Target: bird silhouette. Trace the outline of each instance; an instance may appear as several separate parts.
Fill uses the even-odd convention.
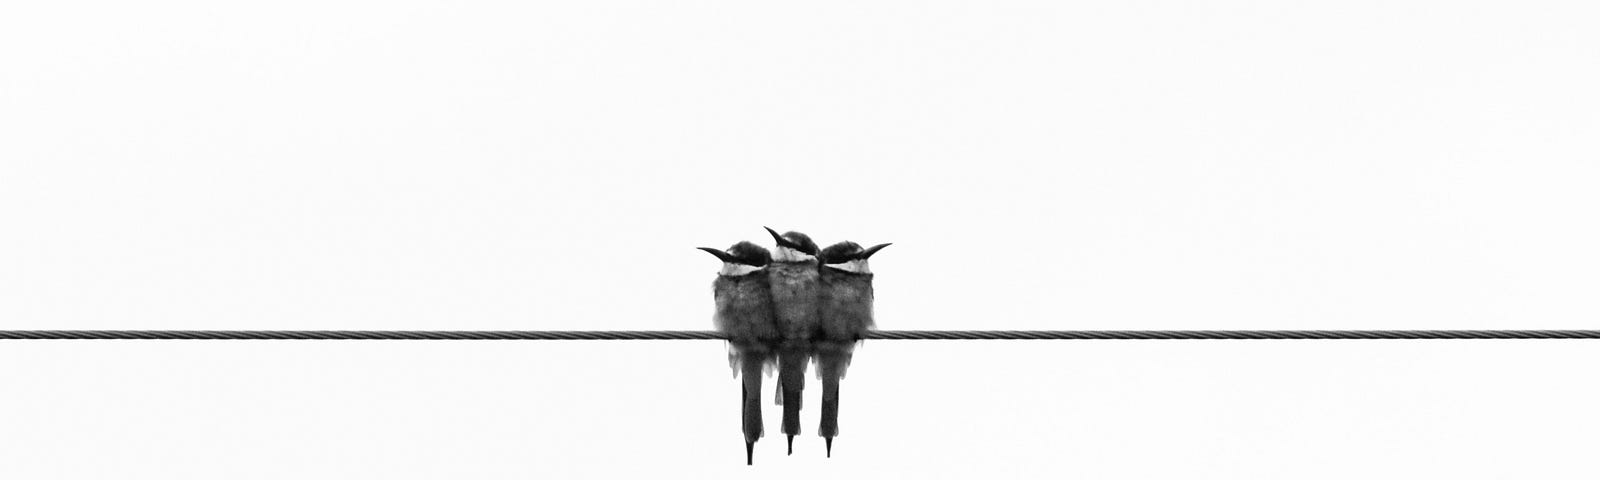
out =
[[[716,309],[713,321],[717,329],[728,337],[730,346],[729,360],[737,375],[742,377],[741,399],[742,407],[742,424],[748,465],[753,464],[753,445],[764,433],[760,396],[764,368],[775,361],[774,351],[780,335],[775,318],[768,276],[764,270],[772,259],[767,249],[749,242],[740,242],[725,250],[701,247],[700,249],[717,257],[724,264],[713,285]]]
[[[874,326],[873,313],[873,274],[868,265],[868,258],[889,244],[885,243],[864,249],[854,242],[844,241],[830,246],[820,252],[821,314],[820,335],[812,344],[823,388],[821,418],[817,433],[825,439],[827,456],[831,457],[832,440],[838,433],[839,382],[844,376],[852,358],[854,346]]]
[[[770,281],[772,300],[781,340],[778,346],[779,388],[778,402],[783,406],[782,430],[787,435],[788,453],[793,454],[793,437],[800,433],[799,413],[801,409],[805,375],[812,348],[811,341],[816,336],[820,319],[819,312],[820,296],[818,262],[816,256],[819,252],[817,245],[805,234],[791,231],[781,235],[770,228],[765,228],[777,244],[772,263],[766,269]]]

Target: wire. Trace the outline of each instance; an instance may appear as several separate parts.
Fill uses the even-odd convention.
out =
[[[46,331],[0,331],[0,340],[14,339],[25,340],[719,340],[727,337],[716,331],[370,331],[328,330],[294,331],[231,330],[50,330]]]
[[[875,331],[868,334],[868,339],[901,340],[1396,340],[1419,339],[1442,340],[1495,339],[1600,339],[1600,330],[1106,330],[1030,331]]]
[[[1424,340],[1549,339],[1600,339],[1600,330],[1046,330],[996,330],[886,330],[868,332],[864,339],[875,340]],[[726,335],[715,331],[362,331],[340,330],[278,331],[264,330],[0,330],[0,340],[726,340]]]

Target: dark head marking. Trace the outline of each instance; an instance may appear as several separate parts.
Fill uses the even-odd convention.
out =
[[[866,260],[878,251],[892,244],[886,243],[863,249],[859,244],[849,241],[843,241],[823,249],[818,257],[823,264],[832,264],[843,263],[855,260]]]
[[[808,236],[802,233],[795,231],[788,232],[781,235],[771,228],[764,227],[774,239],[778,246],[794,249],[800,252],[815,256],[819,254],[819,249],[816,243]]]
[[[822,264],[828,264],[843,263],[854,259],[863,251],[862,247],[857,243],[849,241],[841,241],[822,250],[818,257]]]
[[[725,251],[706,247],[699,247],[699,249],[715,256],[725,263],[732,263],[759,267],[767,265],[771,260],[770,252],[763,247],[747,241],[742,241],[730,247]]]
[[[738,260],[738,263],[759,267],[764,266],[771,262],[771,256],[770,251],[763,247],[748,241],[741,241],[729,247],[726,251]]]

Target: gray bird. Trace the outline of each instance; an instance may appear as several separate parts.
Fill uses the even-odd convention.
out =
[[[781,235],[769,228],[765,228],[778,244],[772,262],[766,269],[771,285],[773,304],[779,329],[782,339],[778,347],[779,383],[779,404],[783,405],[782,431],[787,435],[788,453],[792,454],[793,437],[800,433],[799,415],[801,407],[804,379],[812,347],[811,342],[820,327],[820,296],[818,262],[816,256],[819,252],[817,245],[805,234],[791,231]]]
[[[716,310],[714,321],[716,328],[727,336],[731,347],[729,355],[730,362],[742,378],[742,421],[747,457],[747,465],[753,464],[753,445],[764,434],[760,396],[764,367],[775,360],[774,349],[780,337],[775,318],[768,276],[764,269],[771,262],[771,255],[767,249],[749,242],[740,242],[723,251],[711,248],[699,248],[723,261],[723,267],[713,285]]]
[[[818,433],[825,438],[827,454],[830,458],[833,439],[838,433],[839,382],[845,375],[855,345],[874,326],[872,276],[867,260],[874,254],[890,244],[886,243],[864,249],[854,242],[845,241],[830,246],[820,252],[821,314],[821,336],[814,341],[814,353],[823,387],[821,420]]]

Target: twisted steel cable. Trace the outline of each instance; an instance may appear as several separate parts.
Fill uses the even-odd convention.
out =
[[[39,331],[0,331],[0,340],[266,340],[713,340],[726,338],[721,333],[712,331],[370,331],[336,330],[280,331],[252,330],[43,330]]]
[[[877,340],[1476,340],[1499,339],[1600,339],[1600,330],[994,330],[885,330],[869,332],[864,339]],[[0,330],[0,340],[724,340],[726,336],[716,331],[378,331],[332,330],[281,331],[263,330]]]
[[[1369,340],[1424,339],[1440,340],[1485,339],[1600,339],[1600,330],[1144,330],[990,331],[875,331],[868,334],[868,339],[905,340]]]

